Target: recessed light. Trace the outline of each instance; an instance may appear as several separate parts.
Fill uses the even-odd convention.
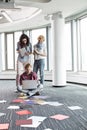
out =
[[[4,17],[0,16],[0,20],[1,19]]]

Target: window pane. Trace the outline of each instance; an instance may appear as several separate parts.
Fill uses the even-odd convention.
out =
[[[5,37],[3,32],[1,35],[1,45],[2,43],[1,47],[2,45],[1,51],[2,49],[2,70],[5,70]]]
[[[49,49],[48,47],[49,51],[47,52],[49,52],[48,56],[49,54],[49,70],[52,70],[53,68],[53,42],[51,42],[51,28],[52,27],[48,28],[48,39],[49,37],[48,41],[48,45]]]
[[[24,30],[23,33],[27,35],[28,37],[29,35],[29,31],[28,30]]]
[[[17,44],[22,33],[22,31],[18,32],[16,32],[14,33],[15,45],[15,71],[17,67],[17,60],[18,54],[16,50],[17,48]]]
[[[66,67],[67,70],[72,70],[72,56],[71,43],[71,23],[66,23],[65,26],[65,37],[66,51],[66,65],[67,69]]]
[[[46,43],[47,43],[46,38],[46,28],[44,28],[40,29],[32,30],[32,45],[35,46],[33,45],[37,43],[37,38],[39,35],[43,35],[45,38],[45,42],[47,48],[47,44]],[[47,70],[47,56],[45,59],[45,70]]]
[[[14,69],[14,57],[13,54],[14,56],[13,52],[14,54],[13,47],[13,34],[7,34],[7,69]]]
[[[81,58],[82,69],[81,67],[82,71],[87,71],[87,18],[85,18],[80,21],[81,37],[81,56],[82,60]]]

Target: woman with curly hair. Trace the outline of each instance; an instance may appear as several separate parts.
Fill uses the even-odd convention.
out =
[[[30,54],[32,54],[32,45],[31,45],[29,37],[25,34],[22,34],[19,39],[19,42],[17,44],[17,51],[18,55],[17,62],[17,71],[16,82],[17,90],[19,90],[19,80],[21,79],[19,79],[21,72],[21,67],[25,68],[24,67],[28,62],[29,64]]]

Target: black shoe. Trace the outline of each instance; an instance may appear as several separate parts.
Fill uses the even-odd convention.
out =
[[[40,95],[40,93],[38,92],[36,92],[35,95]]]
[[[30,96],[29,92],[25,93],[28,95],[26,96]]]

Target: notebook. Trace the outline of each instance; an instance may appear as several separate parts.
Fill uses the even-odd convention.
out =
[[[27,49],[23,48],[21,50],[20,48],[20,53],[22,57],[25,55],[26,50]]]
[[[23,80],[22,83],[22,89],[36,89],[38,84],[38,81],[36,80]]]

